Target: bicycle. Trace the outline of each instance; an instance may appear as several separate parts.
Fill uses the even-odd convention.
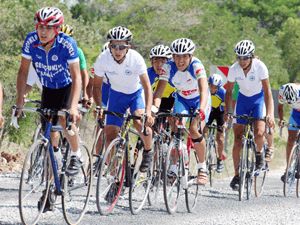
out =
[[[153,138],[154,153],[153,168],[153,173],[150,190],[148,196],[148,202],[150,206],[153,206],[157,201],[158,196],[160,187],[162,185],[163,173],[163,169],[164,157],[167,157],[166,156],[171,138],[171,135],[168,126],[167,118],[160,114],[164,112],[160,112],[155,116],[156,118],[156,122],[153,129],[154,133]]]
[[[57,196],[62,196],[62,205],[64,218],[68,224],[78,224],[84,216],[89,199],[91,187],[92,176],[91,171],[91,157],[89,151],[85,146],[81,146],[81,151],[83,163],[78,175],[74,176],[68,176],[65,172],[68,162],[70,151],[70,147],[67,141],[61,141],[61,149],[63,149],[62,167],[58,169],[58,163],[55,157],[53,148],[50,137],[50,131],[54,130],[62,133],[62,128],[52,126],[52,120],[54,116],[62,116],[66,117],[68,131],[72,136],[71,126],[69,122],[69,115],[67,111],[61,111],[37,108],[26,108],[21,109],[24,111],[39,113],[46,122],[46,127],[43,135],[34,142],[27,154],[23,165],[19,188],[19,210],[21,218],[23,224],[36,224],[42,213],[48,210],[45,206],[50,207],[55,203]]]
[[[264,146],[262,154],[264,165],[260,171],[256,170],[256,156],[257,150],[254,138],[253,123],[258,120],[266,120],[264,119],[259,119],[246,115],[232,115],[233,118],[242,119],[246,121],[243,134],[243,144],[242,151],[240,156],[239,175],[240,178],[239,183],[239,201],[242,201],[244,197],[244,193],[246,190],[246,199],[249,200],[251,195],[251,190],[253,181],[254,179],[254,190],[257,198],[262,192],[265,181],[266,175],[268,171],[268,164],[264,159],[266,150]]]
[[[297,138],[293,147],[290,153],[290,155],[285,172],[285,178],[283,188],[283,192],[285,197],[291,196],[292,192],[292,191],[295,187],[297,199],[298,198],[300,197],[299,188],[300,190],[300,185],[299,181],[300,177],[300,133],[298,132]],[[300,129],[299,125],[290,124],[286,124],[281,127],[282,130],[283,126],[292,127]]]
[[[198,159],[195,151],[188,152],[188,148],[183,142],[183,132],[185,132],[189,135],[188,131],[182,122],[183,118],[192,118],[196,116],[195,114],[165,113],[160,116],[171,117],[178,119],[177,124],[176,122],[177,130],[173,137],[168,149],[166,156],[164,157],[163,176],[163,190],[165,205],[167,210],[170,215],[175,212],[177,208],[178,199],[181,191],[183,189],[185,193],[185,199],[186,205],[188,212],[192,212],[196,205],[198,196],[199,186],[195,180],[197,179],[198,171],[197,167]],[[171,168],[175,168],[176,172],[173,172]]]
[[[125,115],[116,112],[104,111],[104,114],[109,114],[126,119],[122,126],[118,135],[109,145],[106,150],[100,166],[97,183],[96,199],[98,211],[102,215],[107,215],[112,212],[118,201],[121,194],[124,190],[122,185],[129,186],[129,206],[132,214],[136,214],[143,208],[149,192],[152,178],[152,165],[150,169],[144,173],[139,171],[143,155],[143,147],[138,146],[138,152],[130,151],[129,142],[129,132],[137,133],[130,129],[130,120],[141,120],[145,121],[146,117],[142,116],[129,115],[128,111]],[[143,121],[143,131],[145,131],[145,126]]]

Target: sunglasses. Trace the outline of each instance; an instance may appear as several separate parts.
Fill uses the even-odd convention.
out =
[[[246,56],[238,56],[237,59],[241,61],[245,61],[250,59],[252,57]]]
[[[112,49],[123,50],[129,47],[129,45],[122,45],[112,44],[110,45]]]

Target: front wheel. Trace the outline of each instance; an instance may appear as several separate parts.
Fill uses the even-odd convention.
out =
[[[248,147],[247,145],[247,141],[244,141],[243,144],[243,146],[240,158],[239,173],[240,178],[239,183],[239,201],[242,201],[244,197],[245,187],[247,171],[247,151]]]
[[[290,155],[285,173],[285,180],[283,188],[284,196],[286,197],[291,196],[294,188],[296,188],[296,184],[295,179],[297,166],[299,165],[299,158],[297,154],[299,154],[299,151],[297,145],[295,145],[292,149]]]
[[[51,169],[47,147],[42,140],[37,140],[31,147],[27,154],[24,162],[20,181],[19,190],[19,210],[21,218],[23,224],[36,224],[38,221],[43,211],[46,204],[47,198],[49,192],[50,182],[50,167]]]
[[[89,151],[86,146],[83,145],[80,147],[81,151],[81,158],[82,164],[78,174],[74,176],[68,176],[64,173],[63,180],[63,186],[62,203],[63,213],[65,219],[68,224],[78,224],[84,216],[89,200],[90,196],[90,192],[92,185],[92,169],[91,156]]]
[[[255,195],[256,197],[260,197],[262,194],[264,188],[265,180],[267,175],[268,169],[268,164],[264,159],[264,163],[263,167],[259,173],[254,175],[254,187]],[[262,153],[263,158],[265,158],[266,145],[265,147],[264,145],[263,153]]]

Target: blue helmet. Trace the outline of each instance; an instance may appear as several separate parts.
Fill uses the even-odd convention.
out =
[[[217,86],[218,88],[222,86],[222,82],[223,80],[221,75],[217,74],[214,74],[210,76],[208,81],[210,85],[211,84]]]

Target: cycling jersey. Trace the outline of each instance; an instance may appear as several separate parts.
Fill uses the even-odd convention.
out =
[[[73,38],[63,33],[59,33],[54,41],[53,45],[47,53],[42,46],[36,31],[33,31],[27,35],[22,48],[22,57],[31,60],[37,74],[43,86],[53,89],[59,89],[68,86],[72,81],[68,65],[79,61],[76,42]]]
[[[188,99],[194,99],[195,97],[199,97],[198,83],[198,79],[202,78],[206,78],[206,73],[203,65],[200,60],[194,57],[193,57],[190,64],[187,69],[183,72],[178,70],[174,61],[172,60],[166,63],[163,67],[163,73],[159,78],[159,80],[163,80],[168,81],[171,85],[177,89],[177,93],[183,98]]]
[[[268,78],[269,77],[268,70],[264,63],[258,59],[257,58],[253,58],[252,60],[252,64],[250,70],[246,77],[243,70],[240,66],[238,62],[236,62],[230,67],[227,79],[228,79],[229,82],[237,82],[239,86],[239,92],[243,94],[245,96],[250,97],[260,93],[262,89],[262,83],[261,81]]]
[[[80,70],[83,70],[87,68],[87,66],[85,56],[81,48],[78,47],[77,49],[79,58],[80,66]]]
[[[39,89],[42,90],[42,84],[40,82],[38,75],[37,75],[35,70],[31,62],[28,74],[28,76],[26,84],[32,87],[35,83]]]
[[[151,67],[147,69],[148,74],[150,82],[151,83],[153,92],[155,92],[156,89],[158,84],[159,79],[159,75],[157,74],[156,73],[153,67]],[[163,93],[162,98],[168,98],[172,96],[172,94],[176,89],[173,87],[168,83],[165,88]]]
[[[211,102],[212,110],[219,109],[219,111],[224,111],[224,107],[225,97],[226,92],[225,88],[221,87],[220,87],[215,94],[211,94]]]
[[[116,62],[110,52],[111,51],[105,51],[100,54],[97,59],[94,65],[94,70],[96,76],[104,77],[106,75],[111,85],[111,89],[115,91],[120,92],[126,94],[131,94],[136,92],[143,87],[140,82],[140,76],[146,74],[147,74],[147,68],[144,60],[140,54],[136,50],[129,49],[125,57],[124,61],[120,64]]]

